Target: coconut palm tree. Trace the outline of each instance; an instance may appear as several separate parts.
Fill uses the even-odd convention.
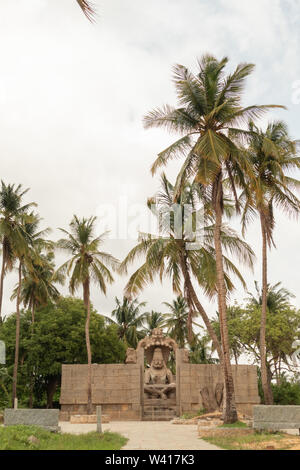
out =
[[[27,246],[26,253],[19,253],[18,249],[15,257],[19,259],[19,277],[17,285],[14,290],[10,300],[17,300],[16,311],[17,328],[16,343],[14,380],[17,380],[17,375],[19,348],[20,303],[23,302],[24,306],[30,308],[32,316],[32,335],[34,330],[35,311],[36,307],[44,304],[49,300],[53,300],[58,298],[58,291],[52,283],[51,278],[54,272],[54,264],[50,265],[50,259],[54,258],[53,249],[53,242],[43,238],[50,232],[49,228],[42,230],[37,230],[41,220],[38,215],[32,212],[24,216],[24,236]],[[29,406],[32,407],[33,374],[32,372],[31,379]],[[55,282],[63,281],[56,277]],[[41,250],[46,250],[47,254],[43,254]],[[14,392],[16,394],[16,385]]]
[[[146,319],[146,313],[141,313],[141,309],[145,307],[146,302],[140,302],[136,299],[132,301],[125,297],[120,301],[116,296],[115,300],[116,304],[116,308],[112,312],[112,316],[115,320],[105,317],[109,322],[117,325],[119,338],[123,340],[126,345],[133,348],[136,348],[139,340],[143,338],[145,334],[142,330],[143,323]]]
[[[235,422],[237,417],[233,379],[231,367],[226,314],[226,289],[222,251],[221,235],[224,200],[224,178],[228,180],[228,185],[236,201],[236,206],[238,210],[237,185],[245,186],[244,174],[251,171],[250,163],[233,139],[228,136],[229,131],[235,132],[235,138],[241,137],[245,134],[241,127],[244,122],[261,116],[263,112],[274,105],[241,107],[241,98],[246,78],[253,71],[254,65],[250,64],[239,64],[233,73],[226,75],[224,71],[229,59],[225,57],[220,61],[210,55],[205,55],[198,62],[198,70],[195,75],[182,65],[175,65],[174,70],[174,81],[180,107],[176,108],[166,105],[162,109],[156,108],[144,118],[145,128],[162,127],[182,135],[177,141],[160,153],[152,166],[152,173],[156,172],[158,168],[164,166],[171,160],[179,156],[185,157],[185,161],[179,173],[176,186],[176,194],[187,178],[191,177],[203,187],[203,191],[210,200],[215,214],[214,239],[216,255],[218,304],[221,322],[221,335],[224,358],[224,368],[226,403],[224,419],[226,423]]]
[[[20,296],[20,299],[24,306],[26,308],[30,309],[32,318],[32,325],[35,321],[35,312],[37,308],[47,304],[48,301],[55,302],[59,299],[60,294],[55,284],[63,284],[64,278],[55,271],[54,254],[53,252],[43,253],[40,249],[36,254],[38,257],[38,263],[36,258],[32,265],[32,269],[28,270],[25,265],[23,268],[23,273]],[[15,299],[17,294],[17,286],[14,290],[11,300]]]
[[[151,335],[152,330],[157,328],[161,328],[164,322],[164,315],[160,312],[156,312],[158,311],[151,310],[151,312],[146,312],[144,315],[145,320],[144,321],[143,328],[143,335],[146,336]]]
[[[188,340],[188,322],[189,310],[188,305],[184,297],[179,296],[171,303],[166,302],[162,303],[169,309],[169,312],[164,314],[164,325],[167,329],[168,335],[174,339],[178,344],[180,348],[184,348]]]
[[[192,325],[194,316],[200,314],[219,356],[221,363],[223,356],[222,349],[206,312],[198,298],[192,282],[192,276],[210,298],[216,295],[216,284],[217,280],[215,251],[213,245],[213,224],[207,219],[211,223],[202,228],[202,234],[201,247],[196,242],[197,232],[191,233],[191,223],[196,219],[198,210],[195,206],[197,186],[186,184],[177,199],[177,204],[174,212],[174,187],[162,174],[162,190],[156,197],[148,199],[148,207],[159,220],[161,235],[156,236],[152,234],[140,233],[138,245],[131,250],[120,266],[120,272],[127,274],[129,265],[142,255],[146,260],[130,278],[125,288],[125,296],[130,297],[138,295],[148,283],[152,283],[156,274],[162,280],[164,276],[171,278],[173,290],[177,295],[184,295],[189,308],[188,320],[187,324],[190,342],[193,338]],[[224,226],[221,235],[223,244],[230,253],[238,256],[246,264],[252,264],[253,253],[248,245],[237,237],[234,231]],[[224,273],[227,292],[233,290],[234,286],[229,275],[236,275],[245,287],[241,274],[228,257],[223,256],[226,272]],[[180,213],[181,238],[176,235],[178,218],[175,212]],[[189,211],[179,210],[189,206]]]
[[[199,335],[195,335],[195,340],[190,346],[190,353],[189,355],[190,363],[195,364],[217,364],[218,360],[211,357],[213,352],[209,347],[210,338],[207,335],[199,338]]]
[[[42,232],[36,233],[36,229],[40,219],[32,211],[30,214],[26,213],[22,214],[20,218],[20,236],[18,240],[13,240],[11,246],[13,258],[18,262],[18,280],[15,297],[16,299],[16,332],[15,353],[15,357],[13,373],[12,402],[13,407],[17,396],[17,383],[18,373],[19,353],[20,331],[20,309],[21,297],[22,275],[23,270],[26,266],[27,271],[33,271],[33,265],[32,263],[36,255],[33,248],[34,236],[38,241]]]
[[[0,199],[0,233],[2,249],[2,262],[0,278],[0,324],[2,320],[2,308],[3,294],[4,278],[7,272],[11,271],[14,265],[15,259],[13,251],[13,247],[23,251],[27,249],[26,238],[24,232],[24,228],[23,224],[25,215],[29,208],[36,205],[35,203],[23,204],[22,199],[29,189],[22,189],[22,185],[15,186],[14,184],[9,184],[7,185],[1,180]]]
[[[87,410],[88,414],[92,414],[92,362],[90,340],[90,288],[91,282],[95,282],[102,293],[106,294],[106,283],[111,284],[114,280],[109,268],[116,269],[119,263],[117,259],[110,254],[100,250],[100,246],[104,243],[106,232],[97,237],[94,236],[96,217],[84,218],[79,219],[75,214],[70,224],[70,231],[60,228],[67,238],[60,239],[57,243],[58,248],[72,255],[57,271],[59,275],[66,275],[70,277],[69,285],[69,289],[72,295],[76,292],[78,288],[82,287],[83,291],[83,299],[86,311],[85,335],[88,361],[88,378],[87,389],[88,395]]]
[[[262,237],[262,292],[260,342],[261,369],[262,385],[266,404],[272,404],[272,393],[267,376],[266,353],[266,323],[268,296],[267,261],[268,251],[274,245],[273,234],[275,225],[274,208],[281,210],[288,215],[297,215],[300,209],[300,202],[293,191],[300,188],[300,181],[288,176],[289,171],[300,168],[300,159],[297,155],[297,142],[290,139],[286,124],[281,120],[268,124],[266,131],[261,130],[251,121],[248,126],[248,132],[245,136],[248,144],[247,154],[253,168],[253,172],[249,173],[247,180],[247,190],[242,192],[240,199],[243,204],[242,224],[244,233],[247,225],[257,213],[259,217]]]

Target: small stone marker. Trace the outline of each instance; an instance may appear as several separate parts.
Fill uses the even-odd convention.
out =
[[[102,408],[101,406],[97,406],[96,408],[97,418],[97,431],[98,433],[102,433]]]

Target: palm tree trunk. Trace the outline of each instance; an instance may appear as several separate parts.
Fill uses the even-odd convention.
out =
[[[18,372],[19,352],[20,330],[20,296],[22,277],[22,263],[20,259],[19,263],[18,274],[18,287],[17,291],[16,310],[16,329],[15,352],[15,356],[13,374],[13,379],[12,402],[12,407],[14,407],[14,403],[17,396],[17,378]]]
[[[214,239],[216,258],[217,280],[218,300],[218,304],[220,319],[220,326],[222,347],[224,358],[224,364],[223,362],[224,372],[225,397],[224,418],[224,423],[234,423],[238,419],[236,407],[234,385],[230,357],[230,352],[227,321],[226,290],[224,277],[223,260],[221,238],[222,216],[222,176],[220,172],[216,185],[215,206],[215,216]]]
[[[0,323],[2,323],[2,311],[3,293],[3,288],[5,272],[5,258],[4,249],[4,245],[2,242],[2,264],[0,282]]]
[[[266,405],[271,405],[273,400],[272,399],[270,391],[270,387],[268,383],[268,377],[266,359],[266,329],[267,307],[267,236],[265,227],[264,220],[262,213],[260,215],[261,224],[262,240],[262,309],[261,314],[260,337],[260,347],[261,369],[261,373],[262,387],[264,396],[264,400]]]
[[[29,408],[32,408],[33,406],[33,398],[34,380],[34,372],[33,367],[30,373],[30,378],[29,397]],[[31,334],[33,337],[34,331],[35,311],[34,301],[35,300],[32,300],[31,305],[32,324],[31,327]]]
[[[86,343],[88,362],[88,377],[87,390],[88,394],[87,407],[87,413],[92,414],[92,361],[90,341],[90,335],[89,331],[90,327],[90,288],[89,284],[91,284],[88,277],[83,284],[84,302],[86,310],[86,314],[85,333]]]
[[[223,354],[221,346],[215,332],[207,315],[203,307],[198,298],[193,286],[187,266],[185,258],[183,256],[181,265],[185,284],[188,298],[187,300],[188,304],[190,298],[197,310],[200,314],[212,341],[214,349],[217,351],[221,365],[223,361]]]
[[[32,333],[34,329],[35,315],[35,308],[34,301],[32,301],[31,309],[32,323]]]

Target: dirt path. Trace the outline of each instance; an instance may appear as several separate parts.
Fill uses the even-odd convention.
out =
[[[196,425],[176,425],[166,422],[126,421],[128,422],[112,422],[108,424],[103,424],[103,431],[108,430],[112,432],[118,432],[128,438],[129,440],[122,450],[139,450],[143,449],[148,450],[222,450],[217,447],[206,442],[198,438]],[[60,422],[62,432],[78,434],[84,433],[96,430],[96,424],[71,424],[68,422]]]

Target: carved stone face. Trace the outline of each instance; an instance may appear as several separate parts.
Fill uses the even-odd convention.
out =
[[[160,369],[164,368],[164,361],[162,352],[161,348],[156,348],[154,351],[153,357],[152,361],[151,366],[156,369]]]

